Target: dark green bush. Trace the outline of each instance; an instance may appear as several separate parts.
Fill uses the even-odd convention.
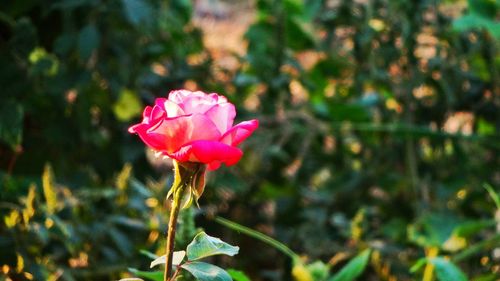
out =
[[[261,120],[261,127],[244,145],[245,157],[236,167],[224,168],[211,175],[196,221],[210,232],[242,246],[232,265],[257,280],[292,280],[290,260],[265,245],[215,225],[209,218],[215,213],[271,235],[311,261],[330,261],[334,272],[346,258],[368,247],[374,249],[363,280],[421,280],[432,263],[436,266],[438,279],[446,256],[472,280],[498,280],[500,236],[497,229],[500,208],[492,199],[500,184],[499,33],[497,1],[469,0],[465,11],[462,4],[448,1],[375,1],[257,0],[255,21],[244,34],[248,47],[237,69],[215,69],[210,53],[202,44],[202,33],[192,22],[193,7],[190,1],[91,0],[42,2],[25,0],[6,3],[0,11],[0,100],[0,213],[4,219],[0,231],[0,265],[5,277],[14,280],[104,280],[119,279],[129,267],[148,268],[147,258],[140,256],[140,248],[161,253],[166,214],[163,199],[167,191],[169,167],[146,159],[143,144],[125,131],[141,113],[143,106],[192,80],[203,91],[220,91],[239,107],[239,119],[251,114]],[[179,244],[190,240],[194,231],[190,215],[185,216],[187,226]],[[230,79],[217,78],[216,71],[224,72]],[[58,181],[53,181],[51,166]]]

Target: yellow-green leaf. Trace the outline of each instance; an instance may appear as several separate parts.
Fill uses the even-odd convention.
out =
[[[4,221],[7,227],[8,228],[12,228],[18,223],[20,216],[19,212],[16,210],[12,210],[10,214],[4,217]]]
[[[130,163],[126,163],[120,172],[116,179],[116,181],[115,183],[118,189],[121,191],[125,190],[127,186],[131,173],[132,169],[132,165]]]
[[[47,206],[47,211],[49,214],[53,214],[56,210],[57,206],[57,198],[56,191],[54,183],[54,177],[52,169],[50,165],[51,164],[46,164],[44,170],[42,177],[43,192],[46,200]]]
[[[25,224],[28,224],[31,217],[33,217],[35,213],[34,204],[35,197],[36,193],[36,185],[32,184],[31,183],[28,194],[26,198],[25,207],[23,211],[23,219]]]
[[[113,110],[118,120],[126,122],[137,116],[141,114],[142,104],[140,100],[137,96],[136,93],[128,89],[123,89],[120,93],[120,95],[117,101],[113,106]]]

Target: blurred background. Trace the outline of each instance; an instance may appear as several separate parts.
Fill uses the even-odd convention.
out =
[[[417,262],[436,255],[446,256],[473,281],[500,280],[500,109],[499,1],[373,0],[340,1],[330,0],[265,0],[247,1],[197,0],[62,0],[52,1],[18,0],[1,2],[0,13],[0,280],[114,280],[131,275],[127,268],[149,269],[150,259],[139,250],[162,254],[168,213],[164,198],[172,181],[171,164],[155,157],[127,128],[140,119],[143,107],[173,89],[183,88],[225,94],[238,108],[238,121],[258,117],[262,126],[241,146],[246,155],[238,165],[211,173],[200,206],[183,212],[176,245],[184,248],[201,226],[209,234],[241,247],[239,256],[214,260],[219,265],[244,271],[253,281],[293,280],[291,259],[268,245],[215,223],[212,218],[218,215],[255,229],[288,245],[308,263],[321,259],[334,272],[365,247],[374,249],[362,280],[433,280]]]

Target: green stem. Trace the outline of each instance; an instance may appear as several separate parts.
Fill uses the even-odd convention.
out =
[[[188,182],[182,179],[180,171],[179,172],[180,167],[176,161],[174,161],[175,177],[174,182],[172,186],[173,196],[172,206],[171,206],[169,222],[168,227],[166,247],[166,258],[164,276],[164,281],[169,281],[172,274],[172,263],[174,248],[175,237],[177,222],[178,217],[181,206],[182,198],[183,194]]]
[[[490,238],[469,246],[468,248],[455,255],[452,259],[453,262],[457,263],[462,261],[468,258],[473,255],[480,253],[492,248],[497,247],[500,243],[500,234],[496,234]]]
[[[236,231],[241,232],[249,236],[257,239],[275,248],[288,256],[293,260],[297,260],[300,259],[300,256],[294,252],[284,244],[266,235],[254,230],[234,222],[220,217],[216,217],[214,221]]]

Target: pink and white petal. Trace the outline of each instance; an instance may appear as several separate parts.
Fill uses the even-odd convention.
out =
[[[182,147],[176,151],[172,153],[167,153],[167,156],[180,162],[187,162],[191,161],[194,162],[198,162],[196,161],[190,160],[191,155],[191,151],[192,147],[189,145],[187,145]]]
[[[138,123],[140,124],[136,124],[129,127],[128,130],[129,133],[137,133],[140,127],[145,125],[146,124]]]
[[[216,162],[224,163],[228,166],[236,164],[241,158],[243,153],[240,149],[215,141],[198,140],[200,141],[195,141],[183,147],[176,152],[169,155],[170,157],[180,161],[184,161],[199,162],[207,164],[214,169],[218,168]]]
[[[208,97],[212,98],[213,101],[219,104],[223,103],[227,103],[228,101],[226,97],[219,95],[216,93],[212,93],[208,94]]]
[[[155,135],[158,138],[162,138],[165,144],[165,151],[170,152],[177,151],[181,146],[190,141],[189,138],[193,129],[193,125],[191,121],[191,116],[181,116],[181,117],[169,119],[164,119],[155,126],[148,129],[147,134]]]
[[[184,103],[185,100],[190,97],[202,97],[206,95],[206,94],[200,91],[193,92],[188,90],[183,89],[179,90],[175,90],[170,92],[167,98],[175,103],[180,104]]]
[[[129,128],[129,132],[133,133],[137,133],[144,143],[150,147],[156,150],[161,151],[165,150],[166,148],[163,136],[152,135],[147,133],[147,132],[150,127],[148,124],[138,124]]]
[[[164,104],[167,99],[165,98],[156,98],[155,101],[155,105],[162,107],[163,107]]]
[[[182,90],[174,90],[169,93],[168,98],[171,101],[175,103],[180,104],[183,102],[184,97],[188,96],[191,92],[190,91]]]
[[[156,134],[162,136],[165,143],[165,150],[170,153],[176,151],[185,144],[197,140],[218,140],[221,135],[217,128],[209,118],[203,115],[198,114],[194,115],[186,115],[169,119],[164,119],[156,125],[147,130],[147,134]]]
[[[179,105],[183,108],[183,109],[186,114],[203,114],[212,107],[216,104],[215,102],[210,99],[205,98],[207,97],[193,95],[185,98],[183,103]]]
[[[155,105],[152,110],[150,114],[149,122],[153,122],[158,120],[159,119],[166,117],[166,113],[165,110],[163,106]]]
[[[236,111],[234,105],[230,103],[221,103],[223,104],[218,104],[209,109],[205,114],[209,118],[210,118],[217,127],[219,131],[223,134],[229,130],[232,127],[234,119],[236,115]]]
[[[153,108],[150,106],[146,106],[143,112],[143,118],[142,123],[148,123],[149,121],[149,117],[150,119],[151,112]]]
[[[251,120],[242,122],[233,127],[222,136],[220,142],[230,145],[235,146],[243,141],[255,131],[258,127],[259,123],[257,119]]]
[[[218,141],[222,135],[219,131],[216,125],[210,118],[204,115],[200,114],[194,114],[190,117],[193,128],[188,137],[188,142],[199,140]]]
[[[160,152],[168,150],[167,149],[167,148],[165,140],[163,136],[158,134],[144,133],[138,133],[139,136],[143,141],[146,145],[155,150]]]
[[[185,113],[183,109],[177,104],[169,100],[166,100],[166,98],[163,104],[163,105],[166,111],[167,115],[168,118],[172,118],[185,115]]]

